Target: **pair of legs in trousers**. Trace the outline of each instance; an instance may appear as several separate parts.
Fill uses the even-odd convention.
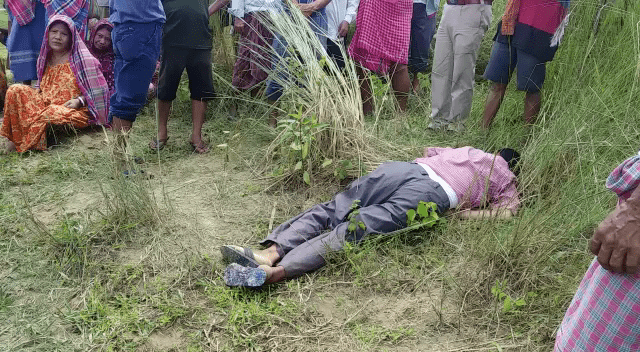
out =
[[[419,164],[404,162],[390,162],[382,165],[371,173],[356,180],[344,191],[336,195],[332,201],[316,205],[276,228],[261,244],[269,247],[265,250],[257,251],[252,255],[259,260],[259,269],[266,271],[266,283],[277,282],[287,278],[294,278],[324,266],[327,251],[340,251],[346,242],[358,243],[370,234],[388,233],[405,227],[407,223],[407,210],[416,208],[420,201],[436,203],[439,213],[449,208],[449,199],[439,183],[429,178],[425,170]],[[355,221],[364,223],[365,229],[357,227],[355,231],[348,231],[349,222],[348,217],[355,199],[360,201],[359,213],[355,217]]]
[[[430,128],[441,128],[446,127],[460,129],[470,113],[472,102],[477,51],[480,46],[483,37],[491,22],[491,6],[482,4],[458,5],[448,5],[444,6],[441,22],[435,37],[436,42],[432,72],[432,110]]]

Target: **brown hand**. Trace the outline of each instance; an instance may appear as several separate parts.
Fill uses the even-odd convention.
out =
[[[245,29],[245,23],[243,19],[239,18],[235,18],[234,23],[234,32],[239,34],[243,34]]]
[[[338,31],[339,38],[340,37],[344,37],[347,35],[349,27],[349,23],[346,21],[342,21],[339,26]]]
[[[82,103],[79,99],[75,98],[68,101],[63,105],[66,107],[72,109],[79,109],[82,107]]]
[[[637,273],[640,265],[640,199],[632,199],[633,197],[626,202],[622,203],[602,221],[592,238],[590,244],[590,248],[593,254],[597,255],[598,261],[605,269],[618,273],[622,273],[633,274]]]

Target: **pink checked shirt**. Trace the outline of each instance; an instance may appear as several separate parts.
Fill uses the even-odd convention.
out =
[[[466,208],[475,208],[484,206],[488,204],[491,208],[507,208],[515,211],[520,203],[516,186],[516,177],[509,169],[506,161],[501,157],[471,147],[449,148],[432,147],[427,149],[427,157],[415,159],[415,162],[428,165],[433,170],[452,187],[459,200],[459,207]]]

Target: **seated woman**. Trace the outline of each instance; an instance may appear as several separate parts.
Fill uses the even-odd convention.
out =
[[[87,42],[87,46],[92,55],[101,63],[101,71],[108,85],[110,94],[111,96],[114,92],[114,66],[115,54],[113,48],[111,37],[111,33],[114,26],[106,18],[97,21],[90,30],[91,34],[89,41]]]
[[[0,134],[10,140],[8,150],[22,152],[29,150],[43,150],[47,149],[46,132],[48,125],[69,125],[75,128],[82,128],[94,124],[105,125],[107,121],[109,92],[107,84],[100,70],[100,63],[91,54],[82,40],[70,18],[62,15],[55,15],[51,19],[45,33],[45,40],[41,49],[37,67],[39,86],[37,90],[25,85],[14,85],[9,88],[6,98],[4,119]]]

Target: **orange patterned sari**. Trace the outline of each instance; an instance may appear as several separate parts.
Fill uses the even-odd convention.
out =
[[[18,152],[22,152],[32,149],[47,150],[46,130],[49,125],[70,125],[76,128],[82,128],[87,127],[90,116],[87,108],[75,110],[62,106],[68,101],[82,95],[69,63],[47,67],[40,84],[40,92],[28,86],[19,84],[13,85],[8,89],[6,96],[4,118],[0,134],[13,142]]]

